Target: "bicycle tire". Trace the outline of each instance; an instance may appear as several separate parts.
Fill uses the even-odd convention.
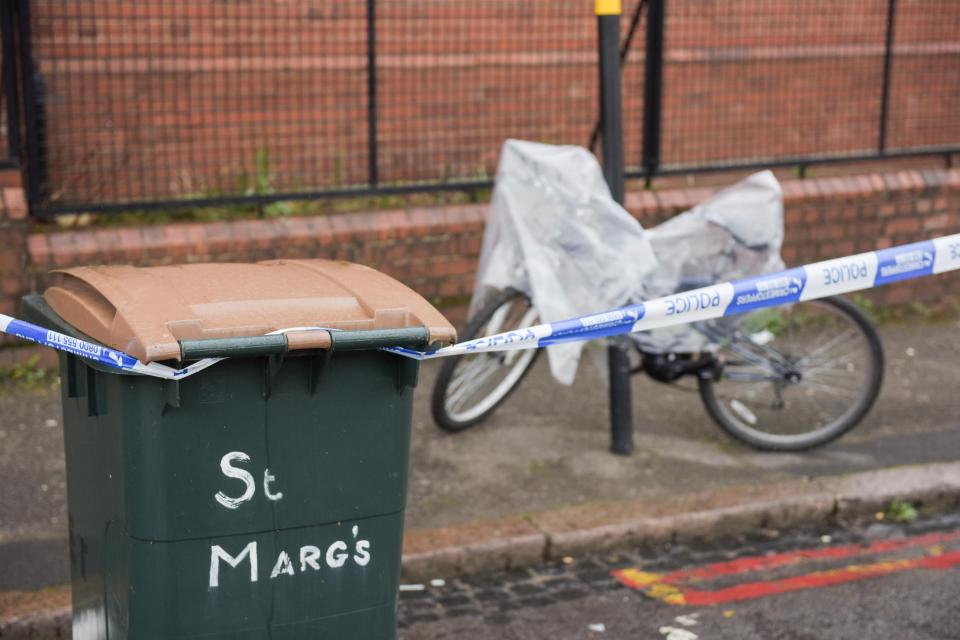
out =
[[[861,388],[838,416],[824,424],[810,424],[808,430],[792,434],[772,433],[759,428],[757,422],[776,423],[782,428],[790,418],[786,413],[808,402],[823,416],[832,399],[842,395],[849,390],[840,384],[845,374],[859,374],[858,366],[848,358],[841,370],[824,364],[818,351],[826,350],[831,342],[821,343],[806,355],[798,359],[795,352],[786,355],[774,349],[770,350],[793,363],[788,365],[797,368],[798,379],[791,381],[784,380],[776,395],[782,407],[768,406],[751,396],[748,407],[744,399],[751,383],[755,394],[768,383],[775,388],[782,383],[749,380],[748,368],[757,366],[754,362],[722,363],[709,375],[699,377],[699,391],[708,414],[729,435],[757,449],[773,451],[803,451],[828,443],[845,434],[862,420],[876,401],[883,381],[884,355],[879,336],[869,319],[853,304],[841,298],[825,298],[777,308],[782,313],[796,314],[797,310],[807,311],[825,310],[852,330],[862,352],[862,382],[851,383]],[[814,325],[802,315],[794,315],[798,327],[804,322]],[[789,390],[792,399],[786,402],[781,393]],[[740,373],[741,381],[731,380],[731,373]],[[847,348],[845,337],[835,346]],[[793,418],[804,428],[802,416]],[[832,322],[820,320],[821,329]],[[745,342],[740,341],[737,348],[744,348]],[[753,314],[773,311],[768,309]],[[746,350],[755,348],[752,343]],[[804,389],[799,397],[798,389]],[[724,402],[724,396],[732,399]]]
[[[451,357],[443,361],[432,391],[431,410],[435,423],[441,428],[449,432],[460,432],[486,419],[515,391],[530,370],[539,355],[540,349],[510,351]],[[458,367],[468,362],[480,363],[486,367],[508,365],[512,359],[516,360],[517,369],[510,369],[501,382],[503,386],[496,386],[491,394],[480,397],[474,405],[474,410],[457,410],[451,404],[451,389],[457,381]],[[463,342],[491,332],[496,333],[515,329],[520,327],[499,326],[492,332],[484,330],[501,308],[521,302],[535,315],[525,313],[520,320],[528,325],[537,323],[536,313],[528,297],[515,289],[509,288],[495,294],[468,323],[460,338]],[[467,372],[459,371],[463,376]]]

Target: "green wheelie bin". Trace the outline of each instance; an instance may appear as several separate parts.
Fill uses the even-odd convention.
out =
[[[61,355],[73,608],[74,639],[283,639],[304,638],[370,639],[394,638],[413,396],[419,363],[378,349],[383,346],[425,347],[455,341],[454,330],[441,314],[412,290],[372,269],[344,262],[294,260],[242,264],[199,264],[145,268],[91,267],[60,272],[53,287],[23,300],[26,317],[37,324],[129,353],[144,362],[180,363],[215,356],[225,360],[178,382],[118,372],[72,355]],[[267,335],[279,329],[326,328]]]

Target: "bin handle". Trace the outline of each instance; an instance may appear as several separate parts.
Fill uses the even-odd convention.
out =
[[[288,352],[287,339],[284,334],[231,338],[225,338],[198,340],[180,340],[181,361],[199,360],[211,358],[246,357],[251,357],[282,354]]]
[[[292,351],[311,349],[360,350],[370,350],[384,347],[425,348],[429,341],[429,330],[425,327],[409,327],[407,328],[367,330],[338,330],[306,328],[287,329],[282,332],[259,336],[180,341],[181,361],[210,358],[251,357],[283,354]]]

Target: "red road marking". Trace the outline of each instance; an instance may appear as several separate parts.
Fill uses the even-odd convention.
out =
[[[937,569],[948,569],[960,564],[960,550],[941,556],[931,556],[904,560],[861,565],[854,565],[833,571],[824,571],[768,582],[752,582],[714,591],[699,591],[691,589],[682,589],[682,595],[687,605],[711,605],[750,599],[797,590],[837,585],[918,568]]]
[[[867,546],[848,545],[809,550],[801,550],[767,556],[754,556],[677,571],[662,575],[643,572],[636,569],[614,570],[613,575],[624,584],[670,604],[709,605],[751,599],[791,591],[835,585],[920,568],[940,570],[960,565],[960,550],[943,553],[942,548],[934,546],[960,539],[959,531],[950,533],[933,533],[904,539],[880,541]],[[854,556],[887,553],[916,547],[931,547],[929,556],[846,566],[840,569],[821,571],[770,581],[754,581],[712,591],[694,589],[680,586],[682,582],[706,580],[717,577],[787,566],[806,560],[847,558]]]
[[[703,580],[750,571],[771,569],[798,563],[802,560],[839,559],[869,554],[887,553],[907,548],[916,548],[960,540],[960,531],[948,533],[935,533],[916,536],[909,538],[879,541],[866,546],[856,545],[847,545],[794,551],[766,556],[753,556],[741,558],[726,562],[715,563],[691,569],[677,571],[664,575],[660,582],[672,584],[691,579]]]

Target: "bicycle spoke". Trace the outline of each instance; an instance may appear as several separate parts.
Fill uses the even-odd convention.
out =
[[[491,358],[480,355],[478,356],[463,356],[471,360],[468,364],[463,367],[451,381],[449,388],[451,392],[456,392],[464,385],[473,381],[477,372],[483,369],[485,361],[487,361]]]
[[[856,330],[851,329],[843,334],[832,339],[819,347],[799,360],[796,365],[801,366],[811,359],[814,358],[823,353],[831,350],[836,346],[850,339],[858,336]]]
[[[861,386],[862,376],[859,371],[854,374],[838,371],[822,372],[812,374],[804,373],[803,377],[803,381],[811,381],[848,388]]]
[[[789,359],[777,350],[766,345],[757,344],[752,341],[749,342],[751,346],[760,350],[763,354],[771,357],[778,364],[789,367],[790,365]]]
[[[458,409],[462,408],[464,398],[470,391],[475,391],[501,367],[494,359],[487,359],[484,367],[474,372],[474,376],[469,380],[470,384],[465,384],[449,395],[447,401],[449,406]]]
[[[727,346],[727,349],[731,351],[737,355],[742,357],[754,365],[760,366],[764,366],[769,369],[774,369],[770,365],[770,361],[751,351],[740,343],[738,342],[734,342]]]
[[[852,398],[858,396],[857,392],[847,389],[842,389],[834,385],[821,384],[816,382],[809,382],[805,380],[803,386],[810,387],[828,394],[843,397],[848,397]]]
[[[751,382],[776,382],[781,380],[781,376],[772,375],[765,373],[752,373],[744,371],[727,371],[726,368],[722,374],[724,378],[734,381]]]
[[[829,360],[823,361],[815,361],[814,365],[803,369],[806,371],[815,371],[831,369],[835,369],[834,364],[837,363],[850,362],[853,356],[858,354],[862,356],[863,352],[862,347],[848,352],[839,354]]]

